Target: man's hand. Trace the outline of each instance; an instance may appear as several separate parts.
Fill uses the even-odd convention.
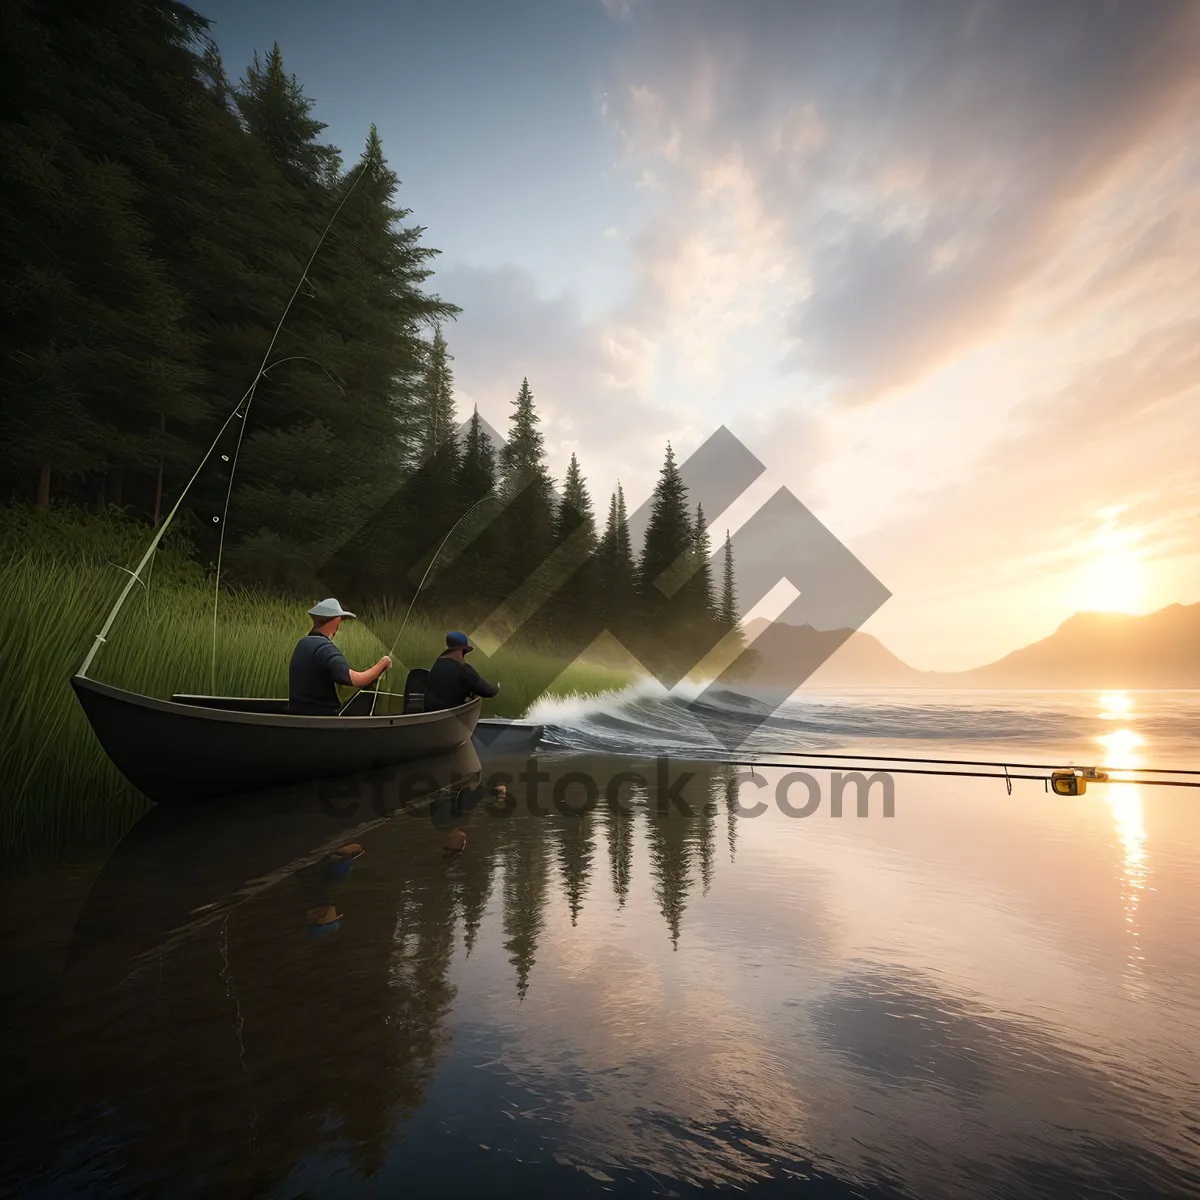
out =
[[[372,667],[365,671],[359,672],[351,669],[349,673],[351,685],[356,688],[362,688],[374,682],[393,664],[389,655],[385,655]]]

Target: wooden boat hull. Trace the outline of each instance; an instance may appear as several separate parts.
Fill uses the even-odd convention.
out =
[[[453,751],[470,741],[481,711],[478,698],[454,709],[404,715],[314,717],[206,706],[198,696],[188,702],[156,700],[75,675],[71,682],[94,732],[111,761],[133,785],[155,801],[192,800],[277,787],[389,767]]]

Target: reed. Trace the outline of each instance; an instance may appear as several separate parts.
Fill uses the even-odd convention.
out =
[[[126,783],[100,750],[68,684],[125,579],[115,564],[132,560],[129,530],[119,520],[101,527],[99,538],[84,538],[81,528],[45,526],[54,536],[37,538],[37,517],[15,533],[8,522],[0,533],[0,776],[4,786],[0,823],[0,855],[7,859],[45,856],[69,845],[116,836],[144,811],[148,803]],[[179,548],[159,554],[148,586],[130,597],[92,667],[93,678],[145,694],[168,698],[175,691],[274,697],[287,694],[287,664],[297,638],[307,630],[306,602],[247,588],[221,593],[215,683],[211,678],[212,582]],[[409,619],[396,645],[385,689],[399,691],[408,667],[429,664],[444,645],[444,628],[418,612]],[[344,623],[337,641],[354,667],[370,665],[386,650],[375,631],[391,641],[401,623],[397,613],[364,614],[364,620]],[[501,695],[488,704],[489,715],[520,716],[532,702],[550,660],[531,655],[506,669]],[[577,661],[554,680],[550,693],[592,695],[620,688],[632,680],[631,671]]]

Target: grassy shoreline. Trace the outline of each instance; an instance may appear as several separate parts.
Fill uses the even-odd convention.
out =
[[[119,775],[97,744],[68,684],[126,578],[115,564],[136,562],[136,546],[145,544],[145,528],[114,519],[67,520],[26,515],[0,532],[0,762],[4,793],[0,833],[0,859],[39,858],[71,844],[116,836],[145,810],[148,802]],[[212,689],[212,582],[183,552],[165,550],[156,561],[149,588],[136,587],[89,672],[95,679],[161,698],[180,691],[207,693]],[[220,595],[215,682],[216,693],[264,696],[287,695],[287,663],[296,640],[307,630],[307,601],[264,592],[235,589]],[[428,665],[443,645],[444,628],[415,613],[397,644],[385,687],[399,689],[407,667]],[[549,695],[594,695],[624,687],[634,679],[632,670],[577,661],[556,678]],[[501,696],[487,707],[490,715],[519,717],[534,699],[545,666],[531,658],[528,674],[506,670]],[[362,668],[385,652],[368,620],[345,623],[337,639],[353,666]],[[399,623],[385,614],[378,628],[395,629]]]

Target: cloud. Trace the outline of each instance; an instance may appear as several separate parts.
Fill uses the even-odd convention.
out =
[[[627,292],[605,316],[590,315],[569,294],[545,295],[519,268],[457,269],[439,277],[437,290],[466,309],[450,339],[461,396],[503,430],[520,377],[529,374],[557,472],[577,447],[599,501],[619,474],[636,502],[653,481],[668,436],[683,455],[723,421],[768,465],[772,486],[785,482],[896,595],[870,625],[923,666],[970,666],[1047,632],[1067,614],[1065,580],[1102,508],[1124,503],[1149,560],[1173,561],[1181,600],[1200,584],[1182,568],[1189,534],[1177,515],[1196,508],[1188,446],[1200,432],[1193,386],[1200,364],[1200,141],[1195,136],[1200,5],[1115,2],[816,0],[730,5],[709,0],[614,3],[605,6],[622,23],[607,76],[594,81],[617,162],[605,180],[617,204],[592,227],[620,231],[605,248],[629,267]]]
[[[873,624],[927,665],[969,666],[1047,632],[1068,613],[1068,575],[1099,509],[1128,501],[1149,561],[1174,556],[1172,596],[1152,587],[1160,602],[1192,596],[1200,582],[1184,568],[1186,532],[1173,517],[1199,426],[1192,383],[1200,373],[1200,143],[1196,136],[1200,7],[1186,0],[1153,4],[1067,0],[1049,7],[1027,0],[911,3],[826,0],[728,5],[712,0],[662,0],[636,9],[605,88],[622,171],[648,218],[626,221],[635,283],[622,318],[653,346],[670,395],[716,411],[896,594]]]
[[[633,170],[657,182],[670,228],[639,241],[648,312],[667,322],[666,309],[686,310],[691,288],[663,283],[673,273],[689,283],[696,278],[697,243],[719,242],[722,219],[709,202],[715,189],[733,198],[724,231],[736,253],[748,252],[741,287],[778,300],[781,331],[789,346],[783,364],[836,384],[845,399],[867,399],[917,378],[996,326],[1090,201],[1194,94],[1200,10],[1188,1],[1150,5],[1066,0],[1051,7],[1030,3],[859,4],[826,2],[737,6],[664,0],[634,14],[638,37],[612,86],[613,116]],[[758,223],[754,238],[732,225],[740,211]],[[763,279],[761,263],[768,255],[779,269],[775,279]],[[737,185],[712,183],[722,171],[741,174]]]
[[[600,0],[605,12],[615,20],[626,20],[632,16],[637,0]]]
[[[576,298],[567,293],[549,297],[540,294],[530,274],[517,266],[482,268],[459,265],[437,274],[437,292],[463,307],[463,313],[447,331],[461,416],[466,416],[474,403],[498,432],[507,433],[512,402],[523,378],[528,377],[542,422],[551,468],[560,479],[572,450],[578,450],[597,507],[601,509],[617,479],[622,479],[633,498],[648,490],[678,417],[652,402],[653,347],[636,328],[615,317],[587,320]],[[626,440],[613,437],[615,429],[637,430],[637,436]]]

